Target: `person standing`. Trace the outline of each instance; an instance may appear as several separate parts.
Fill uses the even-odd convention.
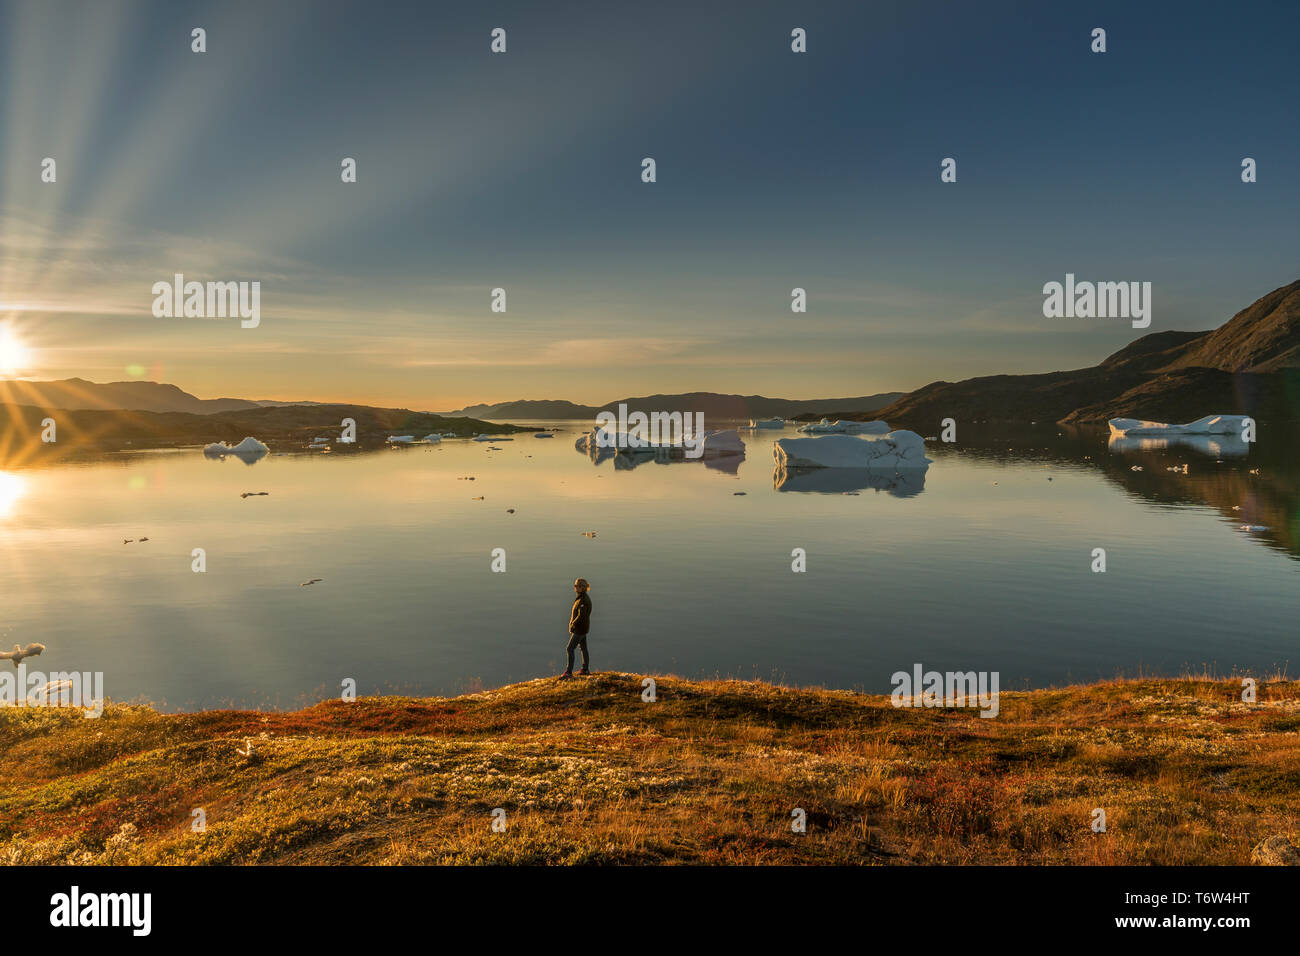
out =
[[[593,604],[589,595],[590,585],[584,578],[577,578],[573,585],[576,595],[571,611],[569,626],[570,638],[567,645],[567,667],[559,679],[567,679],[573,676],[574,653],[575,648],[581,651],[582,667],[578,674],[584,676],[590,674],[587,641]]]

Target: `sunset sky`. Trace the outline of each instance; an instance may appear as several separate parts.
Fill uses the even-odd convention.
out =
[[[1300,132],[1294,46],[1300,15],[1295,4],[1127,3],[650,3],[633,12],[588,4],[377,2],[0,3],[0,319],[25,366],[0,372],[30,378],[168,381],[202,397],[339,400],[437,410],[525,397],[596,403],[656,391],[713,390],[806,399],[912,389],[933,380],[1087,366],[1141,334],[1123,321],[1044,319],[1042,284],[1065,278],[1152,281],[1155,330],[1213,328],[1263,294],[1299,277]],[[260,280],[263,318],[255,330],[230,319],[154,318],[151,287],[179,271],[189,279]],[[809,313],[790,313],[793,286],[808,289]],[[508,53],[489,53],[491,28],[507,29]],[[358,160],[358,183],[340,183],[341,158]],[[489,311],[490,289],[507,289],[509,312]],[[1090,31],[1108,29],[1108,53],[1090,53]],[[957,159],[958,183],[940,183],[940,160]],[[790,52],[792,28],[807,29],[809,53]],[[1241,159],[1257,159],[1259,182],[1241,183]],[[190,30],[207,29],[207,53],[191,53]],[[42,158],[57,160],[57,183],[40,182]],[[656,158],[658,182],[640,182],[644,156]]]

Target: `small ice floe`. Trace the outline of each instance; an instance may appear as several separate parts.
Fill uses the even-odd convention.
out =
[[[310,586],[314,584],[322,581],[324,579],[318,578],[313,578],[301,583],[300,587]]]
[[[38,643],[30,643],[24,647],[15,643],[12,651],[6,652],[0,652],[0,660],[7,659],[12,661],[15,666],[19,665],[24,658],[38,656],[46,649],[45,645]]]
[[[422,440],[424,443],[433,444],[437,444],[441,443],[442,436],[436,433],[432,433],[425,436]]]
[[[245,492],[240,495],[241,499],[253,496],[268,496],[270,493],[263,491],[261,492]]]
[[[1122,436],[1155,435],[1201,435],[1243,433],[1248,416],[1228,415],[1210,415],[1186,424],[1172,424],[1124,418],[1110,419],[1109,425],[1112,434]]]
[[[886,422],[880,421],[860,422],[839,420],[831,422],[824,418],[819,422],[801,426],[797,431],[807,434],[848,434],[881,435],[886,434],[891,430]]]
[[[1252,533],[1261,532],[1265,532],[1270,530],[1269,526],[1247,524],[1240,526],[1240,530]]]
[[[776,417],[769,419],[751,419],[747,427],[751,429],[776,429],[783,428],[786,424],[783,418]]]
[[[309,450],[327,450],[331,447],[328,441],[319,441],[319,440],[312,443],[307,446]]]
[[[491,442],[495,441],[500,442],[513,441],[512,438],[496,435],[477,435],[473,440],[477,442]]]
[[[252,464],[269,453],[269,447],[264,443],[250,436],[245,438],[236,445],[232,446],[222,442],[212,443],[205,446],[203,452],[206,457],[219,458],[223,459],[228,456],[236,457],[248,464]]]
[[[415,439],[413,435],[391,435],[387,437],[386,442],[391,445],[404,445],[414,443]]]
[[[846,434],[829,434],[818,437],[780,439],[773,443],[773,453],[778,469],[805,468],[871,468],[884,470],[925,469],[932,461],[925,456],[924,439],[917,433],[905,430],[897,430],[875,437],[858,437]]]

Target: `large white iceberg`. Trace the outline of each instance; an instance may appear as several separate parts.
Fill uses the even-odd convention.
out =
[[[917,433],[906,430],[896,430],[877,437],[860,437],[842,434],[829,434],[816,437],[779,439],[773,443],[773,454],[778,469],[817,468],[863,468],[887,470],[926,469],[931,461],[925,454],[924,438]]]
[[[830,423],[827,419],[822,419],[821,422],[805,425],[799,428],[799,432],[807,434],[849,434],[882,435],[887,434],[890,430],[889,425],[883,421],[862,422],[838,420]]]
[[[1119,437],[1142,436],[1195,435],[1228,434],[1234,433],[1243,434],[1250,417],[1234,415],[1210,415],[1186,424],[1172,424],[1124,418],[1110,419],[1109,424],[1111,434]]]

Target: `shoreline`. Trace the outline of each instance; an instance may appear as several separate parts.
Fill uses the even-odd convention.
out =
[[[977,709],[894,708],[888,695],[779,687],[759,681],[697,681],[655,676],[656,701],[642,700],[644,675],[611,672],[563,683],[547,678],[446,698],[367,697],[275,712],[220,710],[163,715],[144,705],[109,704],[97,720],[59,709],[0,707],[0,858],[13,863],[639,863],[1250,864],[1300,842],[1300,681],[1260,680],[1256,704],[1242,703],[1240,680],[1135,678],[1031,691],[1002,691],[998,717],[984,720]],[[802,810],[807,832],[792,830],[794,811]],[[1093,832],[1098,808],[1105,813],[1106,832]],[[493,831],[499,809],[505,830]]]

